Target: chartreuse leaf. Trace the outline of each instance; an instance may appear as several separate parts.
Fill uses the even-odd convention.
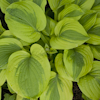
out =
[[[21,42],[23,46],[24,46],[30,45],[31,44],[20,39],[13,35],[13,32],[12,34],[10,30],[6,30],[1,34],[0,38],[15,38]]]
[[[21,42],[16,39],[12,38],[2,38],[4,39],[0,39],[0,69],[5,69],[7,66],[9,56],[13,53],[19,50],[23,49],[23,47],[21,43],[19,43]]]
[[[56,11],[61,7],[67,4],[68,3],[70,3],[74,1],[75,0],[48,0],[50,7],[54,12]]]
[[[3,27],[1,23],[1,19],[0,22],[0,36],[5,30]]]
[[[6,8],[11,4],[15,2],[21,1],[23,0],[0,0],[0,6],[3,13],[4,13],[6,12]]]
[[[93,55],[94,58],[100,60],[100,45],[89,45],[91,48]]]
[[[74,3],[78,5],[84,10],[90,10],[92,7],[95,1],[96,0],[75,0]]]
[[[59,75],[70,80],[73,80],[73,78],[68,74],[63,61],[63,55],[64,54],[61,53],[57,54],[57,55],[55,59],[55,66],[57,71]]]
[[[91,10],[88,11],[83,15],[79,21],[85,29],[87,31],[93,26],[96,20],[97,14],[95,11]]]
[[[48,16],[46,17],[47,19],[47,24],[44,30],[42,31],[43,33],[44,34],[48,36],[50,36],[54,34],[54,29],[57,23],[57,22]]]
[[[14,94],[16,92],[12,90],[11,86],[7,83],[8,91],[9,89],[10,93]]]
[[[7,93],[5,94],[4,95],[4,100],[16,100],[16,94],[11,95]]]
[[[5,83],[6,79],[6,69],[2,69],[4,70],[0,70],[0,86],[1,86]],[[0,98],[0,100],[1,100],[1,99]]]
[[[40,95],[40,100],[72,100],[73,96],[72,91],[72,82],[68,80],[65,78],[61,77],[61,76],[56,74],[55,72],[51,72],[51,76],[48,86],[41,96]]]
[[[79,22],[71,18],[64,18],[64,19],[57,23],[56,27],[55,28],[55,35],[51,37],[50,43],[52,48],[57,49],[69,49],[74,48],[82,44],[88,40],[89,38],[86,32]]]
[[[89,98],[93,100],[99,100],[100,98],[100,61],[94,61],[93,63],[93,67],[91,71],[85,76],[84,76],[81,78],[80,79],[78,85],[82,92]]]
[[[89,47],[90,46],[84,45],[82,45],[78,47],[77,48],[68,50],[64,50],[64,56],[63,56],[66,72],[72,77],[72,81],[76,81],[76,83],[79,79],[81,77],[87,74],[92,68],[93,56],[91,51]]]
[[[91,99],[87,97],[87,96],[82,93],[82,98],[85,100],[91,100]]]
[[[73,18],[76,20],[79,20],[82,16],[84,13],[80,7],[79,6],[75,4],[72,4],[70,5],[61,11],[58,16],[58,20],[60,20],[66,17]]]
[[[16,100],[39,100],[37,99],[30,99],[24,98],[18,95],[17,96]]]
[[[91,38],[86,42],[94,45],[99,45],[100,43],[100,18],[97,18],[96,22],[93,27],[89,30],[88,29],[88,34]]]
[[[16,52],[11,55],[8,61],[7,74],[7,81],[8,83],[15,92],[19,95],[24,98],[31,99],[29,98],[34,98],[32,99],[39,97],[41,94],[45,89],[46,88],[49,81],[50,75],[50,66],[46,53],[42,47],[38,44],[33,44],[30,49],[30,53],[27,52],[22,50]]]
[[[46,24],[46,18],[42,9],[36,4],[31,1],[20,1],[22,2],[17,2],[12,4],[7,8],[6,12],[5,19],[9,28],[11,32],[12,33],[17,37],[26,42],[31,43],[38,41],[40,39],[40,35],[41,36],[39,31],[41,31],[45,28]]]
[[[47,0],[30,0],[31,1],[32,1],[42,8],[43,10],[44,11],[45,11],[45,7],[47,3]],[[28,1],[29,1],[29,0],[25,0]]]

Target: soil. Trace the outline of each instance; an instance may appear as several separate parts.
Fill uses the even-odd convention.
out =
[[[73,82],[73,96],[74,94],[73,100],[85,100],[83,99],[82,98],[82,93],[79,88],[76,82]],[[4,15],[1,11],[0,9],[0,19],[2,23],[2,26],[6,29],[8,29],[7,24],[6,24],[4,19]],[[9,93],[11,93],[6,89],[2,89],[2,94]]]

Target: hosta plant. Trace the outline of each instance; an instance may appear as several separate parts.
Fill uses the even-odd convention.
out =
[[[1,10],[5,15],[5,21],[8,27],[8,30],[4,29],[0,20],[0,92],[2,95],[2,89],[5,85],[9,93],[5,93],[4,96],[0,96],[0,99],[9,100],[73,100],[73,93],[72,89],[73,87],[72,82],[77,82],[78,85],[82,93],[82,97],[85,100],[100,100],[100,41],[100,0],[41,0],[0,0],[0,6]]]

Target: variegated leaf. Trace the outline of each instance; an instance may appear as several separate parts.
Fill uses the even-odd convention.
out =
[[[42,31],[46,26],[46,18],[44,13],[42,9],[36,4],[31,1],[20,1],[22,2],[17,2],[12,4],[7,8],[5,16],[5,19],[9,28],[11,32],[12,33],[17,37],[22,40],[26,42],[31,43],[38,41],[40,39],[40,35],[41,36],[39,31]]]
[[[64,18],[64,19],[57,23],[56,27],[55,28],[55,35],[51,37],[50,43],[52,48],[57,49],[69,49],[74,48],[82,44],[88,40],[89,38],[86,32],[79,22],[71,18]]]
[[[30,49],[30,53],[27,52],[22,50],[16,52],[11,55],[8,61],[7,74],[7,81],[8,83],[15,92],[19,95],[24,98],[28,98],[29,99],[34,98],[32,99],[39,97],[41,94],[45,89],[46,88],[49,81],[50,75],[50,66],[45,50],[38,44],[33,44]]]
[[[51,72],[51,77],[48,85],[46,89],[40,97],[40,100],[72,100],[73,96],[72,91],[72,82],[68,80],[65,78],[61,77],[61,76],[56,74],[55,72]]]
[[[93,63],[93,67],[91,71],[85,76],[84,76],[81,78],[80,79],[78,85],[82,92],[89,98],[93,100],[99,100],[100,98],[100,61],[94,61]]]
[[[72,77],[72,81],[74,81],[78,82],[80,77],[84,76],[85,75],[92,69],[93,55],[89,47],[90,46],[84,45],[82,45],[78,47],[77,48],[68,50],[64,50],[64,56],[63,56],[66,72]]]

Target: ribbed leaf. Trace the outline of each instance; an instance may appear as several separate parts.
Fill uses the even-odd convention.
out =
[[[93,57],[92,53],[89,47],[90,46],[82,45],[78,47],[77,48],[68,50],[64,50],[64,56],[63,56],[66,72],[71,76],[73,81],[78,81],[80,77],[81,77],[85,75],[90,71],[92,67]]]
[[[37,99],[30,99],[24,98],[18,95],[17,96],[16,100],[39,100]]]
[[[38,44],[35,44],[31,46],[30,50],[31,54],[27,53],[29,52],[23,51],[24,50],[18,51],[16,52],[11,55],[8,62],[7,75],[7,81],[8,83],[15,92],[18,92],[16,93],[24,98],[33,98],[33,99],[40,96],[40,95],[45,89],[49,81],[50,73],[50,65],[48,60],[47,57],[46,53],[42,47]]]
[[[0,36],[5,30],[3,27],[1,23],[1,19],[0,22]]]
[[[42,31],[45,35],[50,36],[54,34],[54,29],[57,23],[56,21],[51,18],[47,16],[46,19],[47,17],[47,24],[44,30]]]
[[[93,55],[94,58],[100,60],[100,45],[89,45],[91,48]]]
[[[13,53],[19,50],[23,49],[22,44],[20,43],[21,42],[16,39],[12,38],[2,38],[4,39],[0,39],[0,69],[5,69],[7,66],[9,56]]]
[[[58,20],[60,20],[66,17],[73,18],[76,20],[79,20],[82,16],[84,13],[81,8],[77,5],[75,4],[71,4],[71,5],[65,8],[60,12],[58,16]]]
[[[87,96],[82,93],[82,98],[85,100],[91,100],[91,99],[87,97]]]
[[[98,61],[94,61],[93,63],[93,67],[91,71],[89,72],[91,73],[89,73],[85,76],[81,78],[80,79],[78,85],[82,92],[88,97],[93,100],[99,100],[100,98],[100,62]]]
[[[2,70],[0,70],[0,86],[1,86],[5,83],[6,79],[6,70],[4,69]],[[1,99],[0,98],[0,100],[1,100]]]
[[[73,80],[73,79],[68,73],[65,67],[63,60],[63,55],[64,54],[61,53],[57,54],[57,55],[55,59],[55,66],[57,71],[60,76],[68,79],[69,80]]]
[[[92,7],[95,1],[96,0],[75,0],[74,3],[79,5],[83,10],[90,10]]]
[[[21,1],[23,0],[0,0],[0,6],[3,13],[4,13],[6,12],[6,8],[11,4],[15,2]]]
[[[79,22],[71,18],[65,18],[59,22],[58,23],[55,28],[55,36],[52,36],[51,40],[50,41],[51,47],[57,49],[69,49],[74,48],[82,44],[89,39],[89,38],[86,32],[82,26],[81,27],[80,23],[77,23]]]
[[[37,5],[31,1],[20,1],[22,2],[17,2],[12,4],[8,7],[6,12],[5,19],[10,30],[14,35],[24,41],[29,42],[27,43],[32,43],[38,41],[40,38],[40,32],[38,31],[42,31],[45,28],[46,24],[46,18],[42,9]]]
[[[67,78],[62,78],[61,76],[56,74],[55,72],[51,72],[51,77],[47,88],[40,97],[40,100],[72,100],[73,95],[72,92],[72,82],[66,79]]]
[[[93,27],[89,30],[88,29],[88,34],[91,38],[86,42],[94,45],[100,45],[100,18],[97,18],[96,22]]]
[[[74,1],[75,0],[48,0],[50,7],[54,12],[56,11],[61,7],[67,4],[68,3],[70,3]]]
[[[88,11],[83,15],[79,21],[85,29],[87,31],[94,25],[96,20],[97,14],[95,11],[91,10]]]

